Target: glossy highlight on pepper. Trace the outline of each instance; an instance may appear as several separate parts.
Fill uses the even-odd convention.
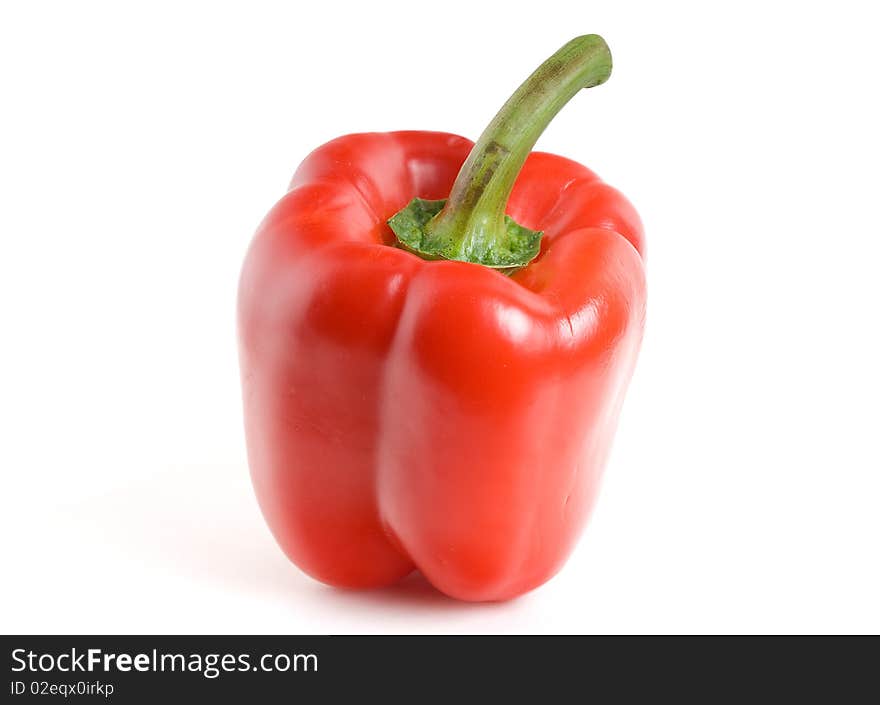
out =
[[[522,85],[476,143],[448,133],[414,131],[347,135],[317,148],[297,169],[289,189],[260,225],[248,252],[240,279],[238,315],[245,426],[251,475],[260,507],[282,550],[305,572],[330,585],[359,588],[390,585],[417,569],[446,595],[472,601],[509,599],[537,587],[557,572],[572,550],[593,505],[642,336],[645,308],[642,223],[627,199],[585,167],[564,157],[530,151],[545,125],[579,89],[603,82],[610,72],[610,53],[600,37],[589,35],[570,41]],[[415,240],[399,239],[390,226],[415,200],[443,202],[418,221]],[[534,237],[534,251],[506,239]]]

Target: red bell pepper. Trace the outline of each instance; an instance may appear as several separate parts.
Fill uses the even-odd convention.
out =
[[[299,166],[288,191],[260,226],[244,262],[239,294],[240,355],[249,464],[258,501],[275,537],[291,560],[316,579],[339,587],[387,586],[417,569],[440,591],[463,600],[503,600],[537,587],[558,571],[571,551],[591,509],[642,336],[645,307],[642,224],[629,201],[584,166],[562,157],[530,151],[549,121],[579,89],[600,84],[610,76],[611,56],[602,38],[591,34],[571,41],[545,63],[514,93],[475,145],[460,136],[433,132],[350,134],[318,148]]]

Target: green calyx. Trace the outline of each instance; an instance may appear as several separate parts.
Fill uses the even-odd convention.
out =
[[[429,236],[426,227],[431,220],[441,212],[448,200],[429,200],[415,198],[407,206],[392,217],[388,223],[404,248],[426,259],[445,259],[478,263],[492,268],[507,269],[520,267],[534,258],[538,254],[543,233],[525,228],[508,216],[504,216],[504,231],[501,237],[472,238],[434,237]]]
[[[445,259],[469,262],[503,270],[509,273],[529,263],[539,252],[542,233],[521,226],[506,215],[507,203],[518,174],[539,137],[562,107],[579,91],[605,82],[611,74],[611,54],[603,39],[597,35],[584,35],[570,41],[540,66],[506,102],[476,143],[457,176],[448,199],[433,201],[416,198],[387,221],[402,247],[426,259]]]

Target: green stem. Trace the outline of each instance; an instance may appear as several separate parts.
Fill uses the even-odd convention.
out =
[[[541,235],[518,226],[505,216],[508,199],[521,168],[536,142],[549,123],[569,100],[582,89],[598,85],[606,81],[611,73],[611,54],[605,42],[599,35],[584,35],[571,40],[539,67],[512,95],[484,131],[463,165],[455,181],[449,198],[440,210],[438,201],[429,221],[420,223],[420,243],[400,238],[406,246],[424,255],[475,262],[500,267],[521,266],[537,254]],[[525,257],[524,247],[532,254],[524,262],[511,261]],[[535,236],[527,243],[513,240]],[[394,216],[389,222],[397,233]]]

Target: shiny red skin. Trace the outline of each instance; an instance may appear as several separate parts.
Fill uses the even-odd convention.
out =
[[[251,473],[258,501],[275,538],[289,558],[309,575],[331,585],[362,588],[389,585],[417,569],[437,588],[451,597],[473,601],[509,599],[539,586],[561,569],[590,513],[641,340],[645,309],[642,224],[628,200],[579,163],[547,153],[531,153],[517,181],[506,211],[522,225],[545,232],[540,257],[511,277],[480,265],[453,261],[425,261],[397,247],[385,221],[415,197],[444,199],[473,143],[460,136],[430,132],[349,134],[312,152],[298,169],[287,192],[262,223],[247,254],[240,281],[238,313],[245,424]]]

